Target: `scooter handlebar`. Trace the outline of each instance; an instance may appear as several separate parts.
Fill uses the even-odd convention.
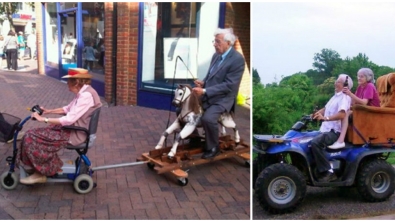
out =
[[[36,112],[37,113],[41,116],[43,113],[43,109],[41,109],[39,105],[37,105],[33,106],[30,110],[32,112]],[[37,119],[33,117],[32,119],[35,120]]]

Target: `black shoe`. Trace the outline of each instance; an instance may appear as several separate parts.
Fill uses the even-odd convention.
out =
[[[319,178],[318,179],[319,182],[329,182],[337,180],[337,177],[335,173],[327,172],[326,172],[323,177]]]
[[[220,150],[217,146],[211,149],[212,150],[205,151],[201,158],[204,159],[212,158],[216,156],[218,153],[219,155]]]

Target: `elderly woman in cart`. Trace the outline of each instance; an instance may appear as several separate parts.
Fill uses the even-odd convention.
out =
[[[378,107],[380,107],[380,101],[378,93],[374,84],[375,83],[374,74],[372,70],[368,68],[361,68],[357,73],[358,87],[354,95],[350,90],[353,86],[343,88],[343,93],[351,97],[352,101],[352,104],[357,104]],[[346,147],[344,142],[347,131],[349,115],[351,115],[353,111],[349,111],[346,116],[342,121],[342,126],[341,133],[337,141],[333,144],[327,147],[333,149],[338,149]]]
[[[66,106],[54,109],[46,109],[42,107],[44,114],[58,114],[64,116],[57,118],[49,118],[41,116],[37,113],[33,113],[31,117],[38,121],[51,125],[41,128],[35,128],[27,131],[22,140],[21,147],[18,152],[18,165],[23,167],[28,171],[34,171],[34,173],[28,177],[20,179],[20,182],[24,184],[45,183],[48,176],[53,176],[61,169],[63,162],[56,153],[68,144],[74,145],[78,145],[85,141],[86,135],[81,132],[78,132],[62,129],[62,126],[69,125],[77,126],[87,128],[89,123],[92,112],[102,106],[100,98],[95,90],[90,86],[92,75],[88,74],[88,70],[77,68],[70,68],[67,75],[63,77],[68,79],[67,84],[70,91],[76,94],[75,98]]]

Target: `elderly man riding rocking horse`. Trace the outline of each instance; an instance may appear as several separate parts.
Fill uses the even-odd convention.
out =
[[[202,156],[203,159],[212,158],[216,156],[220,152],[219,145],[219,140],[218,119],[222,113],[234,111],[234,108],[239,87],[245,67],[245,61],[242,55],[233,48],[236,38],[236,37],[233,33],[233,29],[222,29],[218,28],[214,34],[215,38],[213,42],[216,53],[212,57],[209,70],[206,76],[203,80],[195,80],[194,82],[196,86],[192,91],[201,97],[204,112],[201,121],[205,134],[206,145],[204,154]]]

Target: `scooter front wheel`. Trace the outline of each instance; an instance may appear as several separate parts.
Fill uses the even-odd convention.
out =
[[[10,173],[7,171],[8,172],[4,172],[1,176],[1,184],[4,189],[9,190],[15,189],[18,184],[18,178],[15,172]]]
[[[80,174],[74,181],[74,188],[78,193],[83,194],[89,193],[93,188],[94,187],[94,183],[92,177],[86,174]]]

